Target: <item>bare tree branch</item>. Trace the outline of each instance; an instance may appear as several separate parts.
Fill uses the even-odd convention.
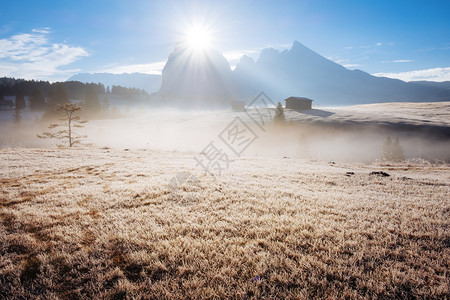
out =
[[[66,140],[71,148],[74,144],[79,144],[81,143],[80,139],[88,137],[85,135],[80,135],[74,132],[73,133],[73,128],[80,128],[85,127],[80,124],[84,124],[88,121],[81,120],[80,116],[74,114],[82,110],[81,106],[77,104],[71,103],[66,103],[62,105],[57,103],[57,111],[61,111],[65,117],[60,119],[61,123],[50,124],[48,128],[53,129],[59,127],[63,127],[68,128],[54,132],[45,132],[41,134],[37,134],[37,138],[52,138]]]

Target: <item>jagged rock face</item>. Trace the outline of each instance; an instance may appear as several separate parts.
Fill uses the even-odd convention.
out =
[[[223,55],[216,51],[211,49],[204,50],[194,49],[180,42],[175,48],[174,52],[170,55],[166,64],[162,72],[162,83],[159,94],[168,101],[174,101],[180,104],[204,106],[213,106],[230,103],[235,92],[233,76],[229,63]]]

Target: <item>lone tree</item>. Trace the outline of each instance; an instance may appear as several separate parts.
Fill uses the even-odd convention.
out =
[[[286,121],[285,116],[284,109],[281,102],[278,102],[276,107],[275,114],[274,118],[273,119],[275,123],[282,123]]]
[[[75,113],[79,112],[83,109],[78,104],[70,103],[63,104],[57,104],[57,108],[56,111],[61,111],[64,117],[60,119],[63,123],[56,123],[48,125],[50,129],[61,127],[65,128],[55,132],[45,132],[41,135],[37,134],[38,138],[52,138],[61,139],[66,141],[70,147],[80,143],[81,139],[87,137],[78,134],[74,132],[74,128],[80,128],[85,126],[82,125],[88,121],[82,121],[79,115],[75,115]]]

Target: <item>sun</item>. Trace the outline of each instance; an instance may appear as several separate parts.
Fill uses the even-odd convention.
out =
[[[211,46],[212,34],[207,28],[199,26],[193,26],[187,30],[185,36],[185,40],[190,47],[196,50],[204,50],[210,47]]]

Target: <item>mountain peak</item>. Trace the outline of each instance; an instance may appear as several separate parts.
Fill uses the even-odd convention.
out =
[[[232,85],[232,72],[229,63],[221,53],[211,48],[203,49],[193,49],[185,43],[177,43],[174,50],[170,55],[162,71],[162,82],[159,94],[165,97],[170,101],[182,101],[186,104],[213,105],[211,98],[218,102],[223,102],[231,97]],[[210,98],[210,102],[205,100]]]
[[[306,47],[304,45],[296,40],[293,42],[293,44],[291,49],[296,48]]]
[[[239,64],[253,64],[255,63],[253,59],[247,55],[243,55],[240,59]]]
[[[260,56],[275,56],[279,54],[279,51],[273,48],[266,48],[262,50]]]
[[[307,47],[303,44],[295,40],[290,50],[290,52],[300,53],[304,54],[306,53],[313,54],[317,56],[320,56],[320,54],[319,54]]]
[[[264,62],[272,61],[275,60],[279,56],[280,52],[277,50],[273,48],[266,48],[261,51],[258,61],[259,63]]]

